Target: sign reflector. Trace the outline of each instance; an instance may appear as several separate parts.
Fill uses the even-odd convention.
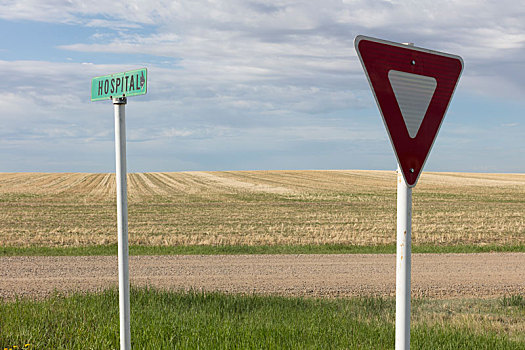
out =
[[[415,138],[425,115],[436,88],[437,82],[435,78],[409,73],[392,70],[388,72],[388,77],[397,101],[410,137]]]
[[[409,187],[415,186],[438,132],[463,68],[463,60],[459,56],[364,36],[357,36],[355,40],[355,48],[369,82],[384,122],[404,178]]]

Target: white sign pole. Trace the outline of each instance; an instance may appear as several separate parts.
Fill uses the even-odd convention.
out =
[[[369,82],[398,161],[397,188],[397,243],[396,266],[396,302],[395,349],[410,349],[411,269],[411,240],[412,192],[411,188],[415,186],[438,132],[463,68],[463,59],[458,56],[415,47],[412,43],[402,44],[359,35],[355,39],[355,48]]]
[[[397,242],[396,265],[396,312],[395,335],[395,350],[406,350],[410,349],[410,326],[411,304],[411,233],[412,211],[412,188],[408,187],[402,174],[400,167],[398,165],[397,176]]]
[[[125,110],[125,106],[127,102],[127,97],[113,98],[115,121],[115,139],[116,161],[117,212],[118,234],[118,259],[119,281],[119,299],[120,321],[120,350],[131,350],[130,321],[130,289],[129,274],[128,243],[128,221],[127,198],[127,181],[126,158]]]
[[[395,345],[395,350],[410,350],[410,328],[411,306],[411,233],[412,211],[412,188],[408,186],[402,174],[401,166],[398,163],[397,176],[397,239],[396,262],[396,321],[395,330],[396,334]],[[407,43],[408,46],[414,46],[414,43]]]

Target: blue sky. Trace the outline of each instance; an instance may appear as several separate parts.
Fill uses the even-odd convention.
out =
[[[148,68],[148,95],[129,98],[126,109],[128,170],[132,172],[157,171],[291,169],[395,169],[395,158],[380,116],[353,46],[355,35],[362,34],[399,42],[413,42],[418,46],[460,55],[466,64],[462,77],[424,171],[525,172],[525,60],[525,6],[515,1],[377,1],[373,0],[273,1],[254,0],[130,1],[118,5],[100,1],[32,0],[0,1],[0,74],[3,82],[0,86],[0,172],[113,172],[115,167],[113,106],[110,101],[90,102],[90,82],[92,77],[144,67]]]

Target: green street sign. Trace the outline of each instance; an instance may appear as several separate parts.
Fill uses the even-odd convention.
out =
[[[119,73],[93,78],[91,86],[91,101],[97,101],[121,97],[133,96],[146,94],[147,90],[147,68],[142,68],[136,70]]]

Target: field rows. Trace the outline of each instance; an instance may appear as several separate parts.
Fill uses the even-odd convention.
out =
[[[395,242],[396,174],[388,171],[248,171],[232,172],[137,173],[128,175],[129,211],[129,240],[134,245],[208,245],[326,244],[345,244],[362,245],[391,244]],[[113,174],[45,173],[2,173],[0,177],[0,240],[4,246],[78,246],[116,243],[115,179]],[[525,174],[512,174],[424,173],[413,193],[413,244],[431,244],[450,245],[465,244],[486,245],[525,244]]]

